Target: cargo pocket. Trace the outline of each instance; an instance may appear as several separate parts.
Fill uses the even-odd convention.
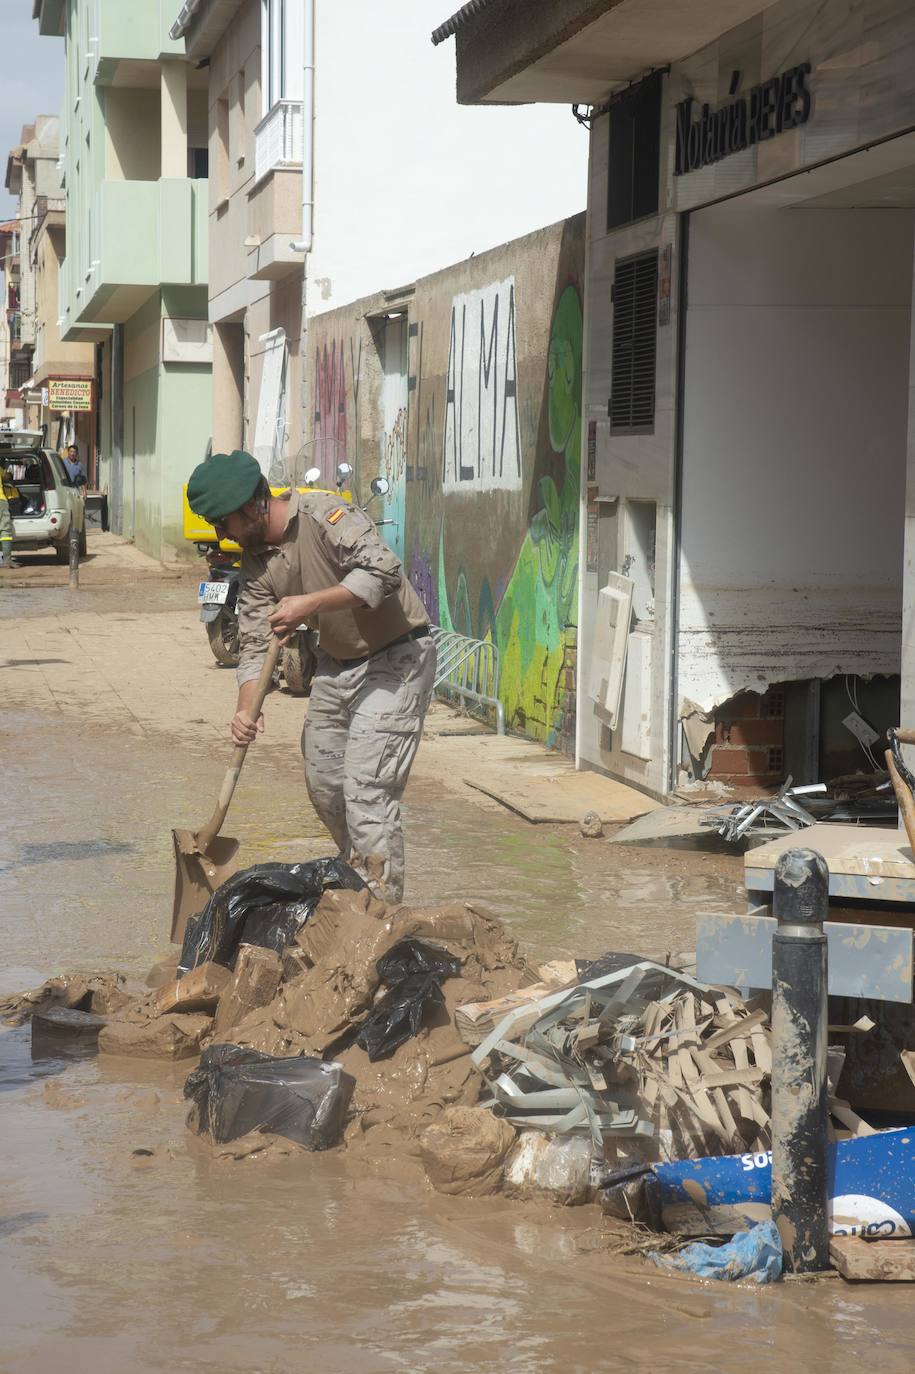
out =
[[[347,751],[347,772],[362,785],[377,786],[387,790],[400,790],[405,784],[416,752],[421,731],[421,723],[414,711],[385,712],[366,718],[364,725],[351,730]]]

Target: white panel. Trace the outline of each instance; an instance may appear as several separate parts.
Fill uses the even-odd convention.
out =
[[[304,21],[304,0],[284,0],[283,13],[284,32],[283,55],[284,66],[282,95],[284,99],[302,101],[303,97]]]
[[[651,757],[651,677],[652,657],[655,634],[653,629],[637,626],[628,637],[628,642],[619,747],[626,753],[648,761]]]
[[[598,610],[595,625],[591,664],[589,695],[607,715],[606,723],[611,730],[616,730],[625,670],[634,582],[621,574],[610,572],[606,586],[598,592]]]
[[[517,355],[514,277],[510,277],[482,288],[454,296],[452,305],[443,440],[443,488],[445,493],[520,489],[522,485],[522,463],[517,388]]]
[[[265,347],[255,426],[254,454],[265,476],[269,474],[275,456],[282,451],[284,436],[279,433],[279,423],[284,404],[283,392],[285,383],[286,341],[284,330],[279,329],[259,338]]]
[[[207,320],[165,317],[162,323],[162,363],[183,363],[211,365],[213,360],[212,335],[212,327]]]

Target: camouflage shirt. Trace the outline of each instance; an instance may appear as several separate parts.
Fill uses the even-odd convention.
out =
[[[340,661],[359,659],[378,652],[414,628],[428,624],[428,616],[393,550],[383,541],[370,518],[334,494],[292,492],[289,518],[281,544],[243,553],[239,601],[240,661],[236,672],[239,685],[258,677],[270,636],[269,615],[283,597],[301,595],[343,584],[365,604],[360,608],[319,614],[316,621],[323,650]]]

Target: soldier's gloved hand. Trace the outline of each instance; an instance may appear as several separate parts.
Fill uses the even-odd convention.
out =
[[[235,743],[241,745],[248,745],[254,741],[258,733],[264,731],[264,716],[260,715],[256,723],[246,711],[238,710],[230,722],[230,729],[232,737]]]

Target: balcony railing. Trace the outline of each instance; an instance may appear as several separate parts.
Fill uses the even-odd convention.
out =
[[[10,341],[15,342],[20,341],[22,336],[21,323],[21,313],[17,310],[10,310],[8,313],[8,322],[10,334]]]
[[[259,180],[276,168],[301,168],[303,156],[303,104],[299,101],[282,100],[276,103],[255,128],[255,179]]]

